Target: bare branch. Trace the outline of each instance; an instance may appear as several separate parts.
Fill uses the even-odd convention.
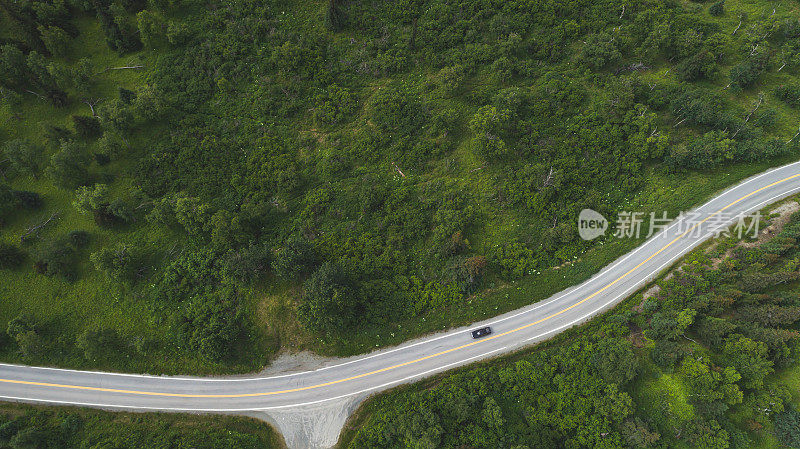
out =
[[[27,228],[25,233],[20,237],[20,242],[24,243],[27,238],[33,234],[36,236],[38,236],[39,231],[48,224],[59,216],[59,212],[54,212],[47,220],[37,225]]]
[[[790,139],[785,143],[787,144],[791,143],[794,139],[798,137],[799,134],[800,136],[800,128],[798,128],[798,132]]]
[[[132,66],[112,67],[108,67],[100,72],[96,74],[101,74],[111,70],[119,70],[134,69],[138,69],[146,67],[143,65],[135,65],[137,66]]]
[[[732,136],[731,138],[735,138],[736,136],[744,127],[749,121],[753,115],[760,107],[763,103],[764,99],[764,95],[761,91],[758,96],[758,101],[754,108],[749,112],[741,126],[737,130]]]
[[[42,100],[46,100],[46,97],[33,91],[26,89],[25,91],[28,93],[32,94]]]
[[[394,162],[392,162],[392,165],[397,172],[404,178],[406,177],[406,176]]]

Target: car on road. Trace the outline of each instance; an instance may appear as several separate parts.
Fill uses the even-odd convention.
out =
[[[486,327],[474,330],[471,332],[473,340],[474,339],[478,339],[491,334],[493,332],[492,331],[491,327]]]

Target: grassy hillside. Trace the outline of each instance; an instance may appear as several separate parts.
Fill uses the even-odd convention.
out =
[[[503,2],[242,1],[236,2],[74,0],[61,2],[0,2],[2,94],[0,113],[0,243],[0,327],[8,330],[0,341],[0,355],[5,361],[148,372],[242,372],[260,368],[282,347],[346,356],[531,303],[586,277],[638,243],[607,238],[585,243],[576,235],[576,213],[588,206],[613,218],[620,209],[676,213],[696,204],[716,191],[764,168],[796,159],[800,57],[797,2],[726,1],[722,7],[710,3],[633,1]]]

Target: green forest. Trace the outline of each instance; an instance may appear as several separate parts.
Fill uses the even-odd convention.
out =
[[[668,275],[661,278],[654,289],[635,295],[606,315],[544,344],[543,348],[461,370],[372,398],[350,425],[339,447],[351,449],[382,448],[688,448],[697,449],[800,448],[800,333],[797,328],[800,321],[800,212],[793,212],[784,227],[780,216],[770,217],[784,228],[767,241],[741,242],[735,236],[723,238],[692,252]]]
[[[348,356],[534,303],[587,277],[638,243],[578,238],[575,220],[580,209],[592,208],[610,217],[623,210],[679,212],[751,174],[797,158],[800,142],[800,9],[797,0],[396,0],[0,0],[0,360],[6,362],[131,372],[201,374],[250,372],[264,367],[281,350]],[[653,298],[607,317],[584,334],[502,366],[461,372],[429,387],[380,397],[347,444],[351,447],[720,447],[748,447],[752,444],[798,445],[799,405],[773,377],[795,367],[797,320],[795,227],[789,225],[780,238],[756,248],[738,247],[720,265],[699,257]],[[36,428],[56,439],[85,435],[67,430],[73,419],[53,411],[0,412],[0,429]],[[477,407],[484,411],[479,420],[463,411]],[[597,353],[619,362],[602,367]],[[261,445],[245,435],[239,446]]]

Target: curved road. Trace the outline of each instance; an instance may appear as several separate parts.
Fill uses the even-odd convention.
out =
[[[608,309],[651,280],[660,272],[715,232],[733,222],[736,214],[752,212],[800,190],[800,161],[765,172],[730,188],[695,210],[699,218],[676,220],[666,229],[580,285],[531,306],[470,326],[432,335],[394,348],[380,351],[312,371],[273,376],[229,379],[211,378],[164,377],[90,372],[10,365],[0,365],[0,398],[17,401],[54,403],[109,408],[179,411],[236,412],[265,411],[316,405],[342,398],[358,397],[475,361],[513,350],[550,337],[563,330],[583,322]],[[493,335],[477,340],[472,339],[469,330],[489,324],[494,330]]]

